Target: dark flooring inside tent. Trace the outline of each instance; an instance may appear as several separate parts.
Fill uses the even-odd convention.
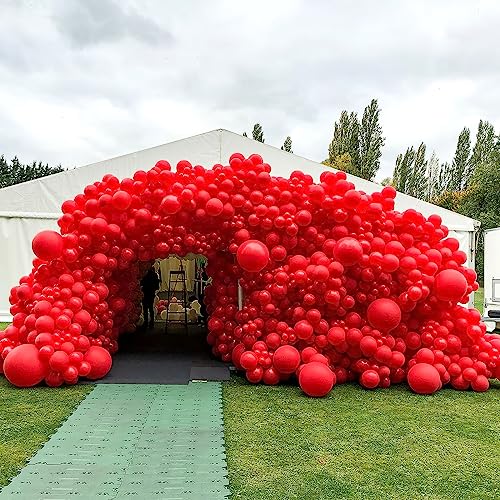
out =
[[[171,325],[166,333],[164,323],[157,323],[154,330],[143,330],[139,329],[133,333],[121,335],[119,342],[120,349],[113,357],[113,365],[109,375],[95,382],[103,384],[123,383],[146,384],[187,384],[192,380],[221,381],[230,379],[229,365],[214,358],[206,341],[206,329],[196,325],[190,325],[186,332],[185,326]]]

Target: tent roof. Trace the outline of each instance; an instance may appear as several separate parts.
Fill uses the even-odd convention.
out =
[[[209,167],[217,163],[226,163],[232,153],[238,152],[247,155],[258,152],[272,167],[272,174],[276,176],[287,177],[295,170],[302,170],[318,181],[321,173],[328,167],[313,161],[223,129],[218,129],[198,135],[73,169],[35,180],[0,189],[0,215],[17,214],[17,217],[55,214],[60,214],[61,203],[83,191],[84,187],[100,179],[107,173],[111,173],[120,178],[130,176],[137,170],[150,168],[160,159],[168,160],[173,166],[180,160],[186,159],[195,164],[200,164]],[[477,221],[399,192],[396,197],[396,209],[402,211],[412,207],[427,216],[434,213],[439,214],[449,229],[456,231],[473,231],[479,225]],[[360,190],[369,193],[382,189],[379,184],[350,175],[347,178]]]

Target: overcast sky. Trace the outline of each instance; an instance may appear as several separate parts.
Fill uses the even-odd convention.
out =
[[[372,98],[377,98],[381,109],[381,121],[386,139],[379,179],[391,174],[397,154],[422,141],[444,162],[452,157],[459,132],[466,125],[475,133],[480,118],[488,120],[500,130],[500,3],[496,1],[282,1],[177,1],[71,0],[37,1],[0,0],[0,153],[10,158],[16,154],[24,162],[39,160],[67,167],[86,164],[219,128],[248,133],[256,121],[263,125],[266,143],[280,147],[286,135],[292,135],[294,152],[320,162],[326,157],[334,123],[343,108],[361,113]]]

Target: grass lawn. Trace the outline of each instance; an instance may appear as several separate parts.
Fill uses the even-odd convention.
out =
[[[474,302],[475,308],[479,310],[482,315],[483,311],[484,293],[484,288],[480,287],[474,294]]]
[[[287,386],[270,387],[249,385],[241,377],[234,377],[224,387],[225,435],[232,500],[274,499],[326,499],[347,498],[370,499],[473,499],[500,498],[500,484],[498,480],[500,439],[500,384],[496,383],[488,393],[480,394],[446,389],[430,397],[416,396],[402,385],[385,390],[367,391],[353,385],[338,386],[324,399],[306,398],[297,387]]]
[[[6,323],[0,322],[0,331],[3,331],[9,324],[10,323]]]
[[[78,404],[93,388],[89,385],[80,385],[54,389],[46,387],[39,387],[31,389],[21,389],[11,386],[5,378],[1,375],[0,380],[0,487],[5,486],[18,472],[25,464],[26,460],[32,456],[74,410]]]

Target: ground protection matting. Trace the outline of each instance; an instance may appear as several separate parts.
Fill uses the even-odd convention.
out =
[[[99,385],[86,397],[75,411],[11,483],[1,490],[0,499],[60,500],[105,498],[110,499],[162,499],[166,500],[203,499],[226,499],[229,495],[223,432],[222,390],[219,382],[199,382],[186,385],[163,385],[129,384]]]

